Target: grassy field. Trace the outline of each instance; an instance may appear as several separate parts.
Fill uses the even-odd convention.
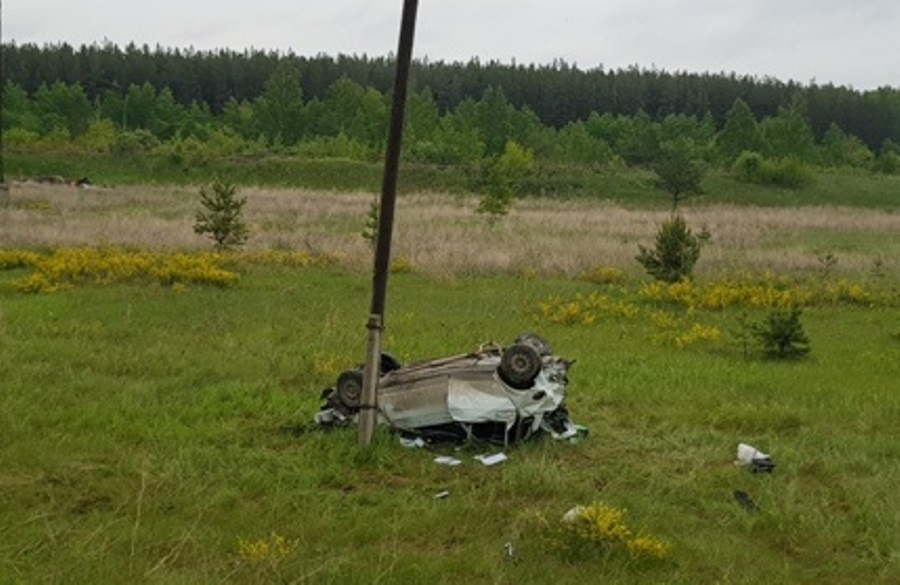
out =
[[[642,270],[634,259],[639,244],[652,245],[657,228],[669,215],[665,199],[659,193],[656,207],[620,205],[609,201],[532,199],[517,200],[510,215],[494,227],[474,213],[479,200],[472,196],[418,193],[401,196],[397,209],[393,255],[423,272],[436,277],[469,274],[538,274],[571,277],[597,267],[616,267],[638,278]],[[900,217],[893,208],[885,210],[867,205],[893,189],[876,178],[877,196],[865,198],[851,191],[833,205],[789,207],[710,204],[703,200],[690,200],[680,209],[694,230],[705,228],[713,235],[697,268],[698,275],[709,277],[743,271],[807,274],[822,272],[829,255],[837,262],[829,270],[864,279],[877,272],[900,273]],[[209,249],[209,241],[193,233],[194,214],[200,209],[198,188],[173,186],[99,188],[87,189],[26,183],[13,184],[10,204],[3,213],[2,247],[78,246],[105,243],[169,249]],[[252,233],[246,247],[257,250],[273,248],[335,254],[357,269],[370,270],[369,243],[361,235],[374,194],[363,192],[312,191],[253,187],[240,189],[239,195],[247,197],[246,218]],[[761,200],[770,194],[760,189],[753,197]],[[815,190],[807,195],[816,200]]]
[[[105,248],[104,266],[121,266],[145,251],[163,262],[185,250],[198,257],[210,244],[191,232],[196,191],[170,187],[79,190],[13,184],[10,205],[0,211],[0,252],[29,251],[42,259],[1,265],[0,293],[0,583],[594,583],[894,583],[900,580],[900,398],[900,321],[897,213],[849,206],[799,209],[696,205],[684,210],[692,226],[706,225],[712,234],[691,290],[652,290],[633,260],[638,242],[648,244],[665,211],[637,210],[600,202],[527,200],[495,229],[472,215],[472,199],[425,194],[404,196],[398,211],[395,271],[390,280],[385,348],[405,362],[464,351],[488,340],[507,342],[522,331],[538,331],[560,355],[575,359],[568,396],[571,417],[591,432],[577,444],[541,440],[505,449],[509,461],[487,468],[471,458],[496,446],[406,450],[387,429],[379,429],[372,450],[360,452],[353,429],[324,432],[310,425],[322,390],[344,369],[363,361],[370,287],[368,244],[360,237],[371,194],[246,189],[252,235],[246,255],[208,261],[240,279],[228,286],[158,278],[134,271],[118,282],[112,270],[95,274],[82,251],[79,269],[64,270],[64,251]],[[747,323],[760,321],[771,309],[755,297],[760,290],[798,295],[813,352],[803,361],[766,362],[746,343]],[[622,512],[630,532],[667,545],[662,558],[635,555],[614,538],[590,540],[566,529],[560,518],[572,507],[599,502]],[[740,441],[770,453],[777,465],[772,474],[755,474],[732,463]],[[21,284],[41,270],[70,284],[54,292],[23,294]],[[465,462],[454,468],[434,464],[435,453],[456,455]],[[738,301],[715,309],[709,299],[729,289]],[[736,489],[750,494],[758,509],[749,512],[734,499]]]
[[[117,156],[107,153],[68,152],[63,150],[27,153],[4,151],[5,177],[19,181],[42,176],[58,176],[73,181],[87,176],[95,185],[113,186],[180,185],[189,186],[221,180],[244,186],[253,185],[276,189],[298,189],[340,192],[379,192],[384,164],[380,159],[370,161],[312,158],[295,155],[272,155],[218,157],[211,155],[177,160],[151,153],[132,156]],[[885,175],[857,169],[816,169],[813,183],[797,189],[773,188],[735,181],[726,170],[710,168],[701,183],[703,194],[692,198],[690,204],[757,205],[772,207],[844,206],[883,210],[900,208],[900,175]],[[611,164],[599,166],[565,166],[541,165],[519,188],[526,197],[538,196],[560,200],[609,201],[632,208],[664,208],[669,196],[655,186],[656,175],[648,170]],[[405,163],[397,188],[401,194],[415,194],[427,191],[460,194],[470,193],[478,182],[478,167]]]

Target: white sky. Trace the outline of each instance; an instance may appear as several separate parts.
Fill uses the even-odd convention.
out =
[[[632,65],[674,71],[750,74],[806,83],[845,85],[863,90],[886,86],[900,88],[900,0],[419,0],[414,58],[465,62],[476,55],[483,61],[547,64],[557,57],[586,70],[601,65],[608,70]],[[299,55],[348,54],[383,56],[396,51],[403,0],[141,0],[2,0],[2,32],[4,42],[92,44],[108,40],[120,46],[133,42],[153,47],[242,50],[246,48],[290,50]]]

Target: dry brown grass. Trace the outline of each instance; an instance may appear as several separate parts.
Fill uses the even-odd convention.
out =
[[[529,272],[571,275],[599,266],[617,267],[636,275],[642,272],[634,259],[638,244],[651,245],[658,226],[669,212],[632,210],[602,202],[532,200],[518,201],[510,215],[492,227],[474,212],[477,200],[442,194],[421,194],[401,197],[397,206],[393,255],[408,260],[416,270],[435,275],[500,272]],[[697,268],[699,275],[747,270],[784,272],[822,269],[825,255],[831,253],[839,260],[834,270],[861,274],[875,269],[897,273],[900,262],[900,215],[887,212],[834,207],[768,208],[705,205],[685,208],[683,214],[696,231],[705,225],[714,237],[704,250]],[[66,186],[24,184],[11,185],[9,204],[0,210],[0,248],[91,245],[105,243],[169,249],[208,249],[211,242],[193,233],[194,214],[199,208],[198,189],[180,187],[129,187],[80,190]],[[345,257],[350,265],[367,268],[371,262],[369,244],[361,235],[373,194],[244,188],[240,193],[249,199],[244,213],[252,233],[247,248],[279,248],[335,253]]]

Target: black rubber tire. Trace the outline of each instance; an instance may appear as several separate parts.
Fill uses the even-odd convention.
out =
[[[523,333],[516,338],[514,342],[516,344],[523,344],[532,346],[538,353],[541,357],[552,355],[552,350],[547,342],[542,338],[536,334],[532,333]]]
[[[363,371],[355,369],[344,371],[339,375],[336,387],[337,396],[340,402],[345,406],[349,408],[356,409],[360,406],[363,383]]]
[[[532,387],[534,381],[542,367],[541,357],[536,349],[531,344],[514,344],[504,349],[498,370],[501,378],[508,385],[516,389],[527,389]]]
[[[387,373],[402,368],[402,363],[390,354],[386,353],[382,353],[380,357],[380,372],[382,376]]]

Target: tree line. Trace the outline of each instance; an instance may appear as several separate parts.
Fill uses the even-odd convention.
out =
[[[631,116],[642,112],[657,122],[671,115],[708,116],[719,130],[736,99],[744,101],[757,119],[767,118],[801,98],[805,104],[805,115],[815,138],[821,141],[833,124],[859,139],[875,152],[888,140],[900,143],[900,88],[887,87],[863,92],[843,86],[807,84],[723,73],[670,72],[636,67],[606,71],[602,66],[584,70],[560,60],[548,65],[522,65],[472,59],[466,63],[420,60],[414,63],[410,82],[414,91],[428,90],[440,114],[450,112],[468,100],[479,100],[488,88],[501,88],[510,105],[531,111],[543,125],[559,129],[573,122],[587,120],[592,113]],[[59,82],[69,85],[79,84],[91,103],[110,92],[124,93],[130,86],[148,84],[157,92],[168,89],[174,102],[188,108],[194,103],[218,115],[231,103],[251,102],[264,93],[267,81],[286,63],[301,76],[305,98],[322,100],[336,82],[344,78],[385,95],[391,91],[394,71],[392,57],[320,54],[312,57],[250,49],[239,52],[224,49],[215,51],[127,45],[123,49],[109,42],[75,47],[65,43],[44,45],[8,43],[2,46],[2,68],[5,79],[33,95],[41,86]]]
[[[408,97],[403,156],[408,161],[433,164],[473,166],[488,179],[507,167],[519,169],[509,177],[537,164],[596,165],[619,163],[680,172],[700,164],[731,169],[740,160],[740,174],[752,181],[768,176],[772,182],[791,183],[803,176],[801,165],[863,168],[892,173],[900,171],[900,145],[888,136],[877,149],[833,120],[820,134],[811,122],[812,94],[800,91],[768,115],[760,117],[746,99],[736,96],[718,121],[709,108],[703,112],[652,114],[640,107],[631,112],[592,111],[556,125],[546,122],[531,105],[517,105],[503,84],[484,86],[475,97],[462,97],[451,106],[442,106],[435,89],[421,81]],[[33,90],[10,78],[3,84],[2,123],[5,148],[22,151],[70,149],[127,156],[155,154],[182,161],[211,156],[278,154],[379,161],[384,145],[390,108],[389,93],[342,74],[316,95],[316,83],[306,78],[294,59],[282,59],[267,77],[257,95],[240,99],[232,95],[215,108],[201,98],[184,103],[172,87],[145,80],[124,86],[116,82],[93,92],[85,84],[91,79],[42,81]],[[557,65],[557,72],[574,72],[567,66]],[[349,60],[360,67],[368,60]],[[386,74],[390,68],[387,60],[381,61]]]

